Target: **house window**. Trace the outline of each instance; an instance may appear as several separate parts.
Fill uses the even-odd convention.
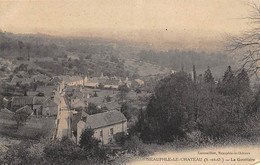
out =
[[[113,128],[111,128],[110,131],[110,135],[113,135]]]
[[[103,136],[103,131],[101,129],[100,133],[100,136]]]

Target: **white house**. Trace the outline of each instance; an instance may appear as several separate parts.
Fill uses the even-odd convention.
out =
[[[84,85],[84,86],[92,88],[97,88],[99,84],[98,79],[99,78],[95,77],[93,78],[89,78],[88,80]]]
[[[84,83],[83,78],[80,76],[59,76],[59,78],[61,78],[65,85],[71,86],[75,86],[82,85],[83,87]]]
[[[102,144],[110,144],[115,142],[114,137],[115,134],[120,133],[127,133],[127,120],[125,116],[120,112],[116,110],[112,110],[102,113],[101,113],[90,115],[86,115],[82,120],[77,123],[77,143],[79,143],[81,134],[86,128],[90,128],[94,130],[94,135],[92,136],[100,140]]]

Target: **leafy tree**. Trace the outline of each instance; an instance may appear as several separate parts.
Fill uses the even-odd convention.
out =
[[[140,134],[140,138],[143,139],[148,139],[149,134],[148,131],[149,130],[147,124],[145,117],[146,115],[143,109],[140,109],[140,114],[138,116],[138,121],[132,130],[131,128],[129,132],[129,133],[131,136],[136,134],[136,132],[139,132]]]
[[[85,150],[86,151],[88,155],[97,157],[98,158],[102,159],[106,159],[106,153],[104,149],[99,148],[99,140],[93,137],[94,133],[93,129],[89,128],[87,128],[82,132],[79,143],[81,148]]]
[[[106,102],[111,102],[112,100],[112,99],[108,94],[105,98]]]
[[[94,97],[98,97],[96,90],[93,96]]]
[[[62,141],[54,141],[47,145],[45,147],[43,153],[44,151],[44,157],[47,161],[48,162],[52,164],[77,164],[82,160],[90,159],[86,154],[83,149],[82,149],[75,144],[70,141],[71,140],[64,138],[66,139],[62,139]]]
[[[131,114],[129,112],[129,105],[128,107],[127,102],[126,102],[122,103],[122,105],[120,111],[124,114],[128,121],[131,117]]]
[[[204,79],[204,83],[214,83],[214,79],[211,72],[210,68],[208,66],[208,68],[205,72],[203,76]]]
[[[37,164],[39,160],[34,160],[36,159],[31,157],[29,151],[28,153],[28,148],[32,145],[28,142],[26,142],[22,141],[21,143],[13,145],[5,152],[3,153],[1,153],[0,160],[0,164],[10,164],[14,165],[23,164]]]
[[[28,61],[30,61],[30,51],[32,47],[33,46],[29,43],[26,43],[27,55]]]
[[[118,88],[119,92],[117,95],[118,98],[120,102],[124,102],[126,100],[127,94],[130,90],[127,86],[126,84],[122,84],[124,85],[120,85]]]
[[[260,111],[260,88],[259,88],[256,93],[254,97],[254,101],[255,100],[252,105],[252,112],[256,113]]]
[[[86,109],[87,114],[91,115],[94,114],[101,113],[102,111],[102,109],[98,108],[96,104],[90,102],[89,104],[88,102],[88,105]]]
[[[197,80],[197,76],[196,72],[195,65],[193,65],[193,80],[196,84]]]
[[[126,84],[122,84],[124,85],[120,85],[118,88],[119,91],[127,92],[126,93],[130,91],[130,89],[128,88]]]
[[[35,69],[29,69],[28,72],[29,75],[35,75],[37,73]]]
[[[231,66],[228,66],[228,67],[224,74],[220,87],[220,92],[224,95],[230,96],[234,96],[236,93],[236,78],[231,68]]]
[[[186,127],[189,122],[194,122],[195,118],[194,117],[194,112],[192,96],[192,92],[194,89],[194,84],[191,78],[187,73],[183,72],[178,72],[167,77],[161,80],[155,90],[155,95],[152,96],[148,104],[145,118],[147,127],[149,131],[147,131],[147,135],[145,140],[151,141],[158,140],[163,142],[168,141],[172,141],[176,137],[183,137],[186,129],[191,129]]]
[[[113,136],[116,142],[117,143],[121,145],[123,145],[127,139],[127,136],[123,133],[125,132],[120,132],[118,133],[117,133]]]
[[[18,130],[19,126],[23,125],[27,120],[29,116],[29,115],[23,112],[16,112],[17,113],[14,113],[13,118],[16,122],[17,124],[17,128]]]
[[[239,74],[237,76],[237,88],[238,96],[240,96],[245,92],[249,92],[250,88],[250,80],[248,75],[244,68],[243,68]]]
[[[0,91],[0,109],[4,107],[3,98],[4,98],[2,94],[1,93]]]
[[[98,86],[98,88],[103,89],[104,89],[104,84],[100,83]]]
[[[23,42],[22,41],[18,41],[18,46],[21,51],[25,46]]]

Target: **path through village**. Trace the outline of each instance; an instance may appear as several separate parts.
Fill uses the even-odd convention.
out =
[[[62,94],[59,94],[60,104],[57,116],[56,123],[56,129],[55,138],[60,140],[64,137],[69,137],[70,135],[70,114],[71,114],[69,109],[67,105],[64,97],[64,93],[60,93]]]

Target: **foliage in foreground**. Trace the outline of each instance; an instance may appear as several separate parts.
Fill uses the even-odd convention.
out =
[[[203,76],[197,76],[195,69],[194,72],[193,78],[188,74],[182,71],[171,75],[161,80],[155,90],[155,94],[151,98],[146,110],[141,112],[136,128],[133,132],[139,132],[142,140],[146,142],[151,142],[160,143],[171,142],[177,139],[183,138],[189,141],[196,141],[198,144],[213,139],[220,139],[234,135],[240,137],[249,137],[256,136],[260,134],[259,130],[257,126],[260,121],[256,116],[259,116],[259,91],[254,94],[249,85],[249,78],[245,70],[241,70],[241,72],[236,75],[229,66],[224,74],[223,79],[216,84],[209,68],[208,69]]]
[[[18,145],[14,145],[8,149],[5,153],[1,154],[0,159],[0,164],[16,165],[20,165],[26,164],[30,165],[39,164],[49,165],[54,164],[81,164],[101,164],[104,162],[99,160],[101,159],[95,156],[90,156],[88,152],[78,146],[67,139],[63,139],[62,141],[53,141],[45,140],[38,142],[26,142],[24,141]]]

